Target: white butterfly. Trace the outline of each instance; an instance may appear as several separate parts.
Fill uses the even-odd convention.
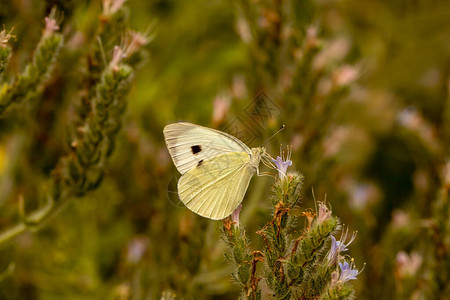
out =
[[[167,147],[175,165],[182,175],[178,183],[178,193],[181,200],[190,210],[204,217],[216,220],[222,219],[230,215],[242,201],[249,184],[251,178],[255,172],[259,172],[259,164],[262,158],[270,164],[271,157],[266,152],[265,148],[261,147],[251,149],[238,139],[226,133],[187,122],[178,122],[166,126],[163,131]]]

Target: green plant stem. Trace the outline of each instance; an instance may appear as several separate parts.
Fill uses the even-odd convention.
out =
[[[120,65],[117,70],[106,69],[97,87],[97,97],[93,100],[94,108],[91,115],[86,122],[86,130],[81,137],[79,147],[75,147],[74,152],[63,158],[54,173],[53,192],[45,206],[38,209],[27,216],[23,216],[20,222],[0,234],[0,245],[7,242],[28,230],[38,228],[57,213],[75,196],[81,196],[98,186],[102,178],[96,174],[93,178],[89,177],[93,170],[101,173],[104,167],[106,158],[111,154],[113,141],[121,122],[121,115],[124,110],[124,96],[128,90],[132,69],[125,65]]]

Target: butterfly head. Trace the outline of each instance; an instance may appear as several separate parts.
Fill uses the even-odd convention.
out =
[[[267,153],[265,148],[263,147],[255,147],[257,148],[252,148],[251,151],[252,156],[261,157]]]

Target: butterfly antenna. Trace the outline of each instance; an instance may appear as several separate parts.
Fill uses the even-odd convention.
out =
[[[264,141],[263,144],[263,145],[268,141],[271,139],[281,131],[285,128],[285,125],[281,125],[283,126],[276,132],[271,136]]]

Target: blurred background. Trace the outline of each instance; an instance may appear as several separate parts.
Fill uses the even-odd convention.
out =
[[[176,195],[177,172],[165,147],[162,131],[165,124],[183,120],[233,133],[253,148],[264,144],[272,156],[279,155],[280,144],[293,146],[291,169],[305,174],[302,208],[314,208],[313,191],[317,200],[327,200],[342,223],[358,234],[349,251],[358,268],[367,265],[354,283],[357,299],[443,299],[450,294],[450,209],[448,195],[450,184],[450,54],[450,2],[435,0],[396,1],[380,0],[292,0],[176,1],[172,0],[130,1],[105,1],[12,0],[0,2],[0,22],[17,37],[9,41],[13,53],[1,82],[12,82],[31,60],[45,27],[44,18],[54,6],[60,11],[60,31],[64,40],[53,69],[40,87],[24,100],[10,105],[0,116],[0,234],[21,222],[21,208],[27,214],[45,205],[46,197],[54,187],[60,164],[71,153],[76,129],[89,113],[91,94],[105,65],[102,56],[111,61],[113,45],[123,45],[124,31],[132,29],[143,33],[149,43],[125,61],[134,71],[119,132],[114,137],[111,155],[99,166],[102,174],[99,184],[70,195],[44,223],[0,242],[0,299],[158,299],[175,295],[181,299],[237,299],[240,290],[230,278],[231,268],[224,258],[225,246],[218,235],[221,222],[201,218],[184,207]],[[263,242],[256,232],[269,218],[271,176],[253,178],[243,204],[240,221],[247,229],[255,249]],[[283,124],[285,129],[265,143]],[[104,7],[119,8],[107,14]]]

